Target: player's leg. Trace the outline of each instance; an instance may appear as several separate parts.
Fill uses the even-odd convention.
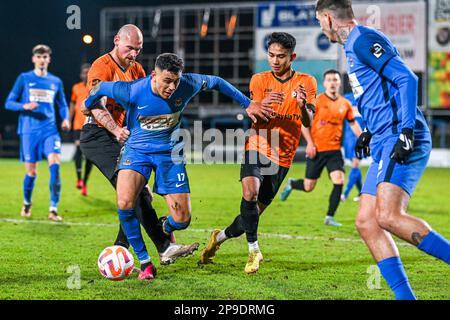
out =
[[[58,206],[60,198],[61,189],[60,166],[60,153],[52,153],[47,156],[50,178],[49,184],[50,192],[50,203],[48,219],[55,221],[62,221],[62,217],[58,213]]]
[[[412,216],[407,213],[407,209],[410,197],[406,191],[398,186],[387,182],[385,183],[380,183],[378,187],[377,200],[377,220],[380,226],[391,233],[417,247],[421,250],[437,258],[442,260],[450,265],[450,242],[431,228],[427,222],[419,218]]]
[[[33,136],[29,134],[20,134],[20,159],[25,165],[25,171],[26,171],[23,183],[23,192],[24,198],[23,205],[21,211],[21,216],[26,217],[26,218],[31,217],[32,197],[32,193],[34,189],[35,182],[37,174],[37,163],[40,159],[39,146],[39,141],[38,137]]]
[[[77,179],[76,188],[80,190],[83,186],[82,173],[82,160],[83,156],[80,145],[80,130],[75,130],[74,129],[73,134],[75,149],[74,160],[76,172]]]
[[[382,152],[383,165],[379,170],[378,179],[377,208],[377,220],[380,226],[406,241],[416,246],[423,251],[450,264],[450,242],[435,231],[423,220],[410,215],[406,212],[410,197],[421,177],[427,165],[431,149],[431,138],[421,139],[418,137],[414,144],[414,150],[409,157],[405,164],[400,164],[390,158],[396,139],[389,140],[383,143],[383,154]]]
[[[348,181],[344,192],[341,198],[342,201],[345,201],[348,197],[352,189],[355,185],[356,184],[360,193],[362,184],[361,177],[361,172],[359,166],[359,159],[353,157],[352,162],[352,168],[349,174]]]
[[[401,300],[406,300],[416,299],[413,292],[401,260],[399,254],[397,247],[390,233],[380,227],[376,218],[376,214],[377,200],[376,196],[368,194],[361,194],[360,205],[356,221],[356,227],[360,235],[368,247],[371,254],[377,263],[381,273],[394,293],[396,299]]]
[[[62,221],[62,217],[57,214],[60,197],[61,189],[60,167],[61,141],[59,134],[56,133],[49,136],[43,140],[42,148],[44,156],[47,158],[50,175],[49,187],[50,191],[50,203],[48,219],[55,221]]]
[[[344,172],[340,170],[335,170],[330,173],[330,180],[332,181],[333,187],[329,197],[329,204],[327,214],[324,223],[327,225],[339,227],[343,224],[338,223],[334,217],[340,202],[345,176]]]
[[[97,127],[96,125],[86,124],[81,131],[80,143],[81,149],[87,161],[89,161],[97,167],[100,171],[108,180],[114,188],[116,188],[117,180],[116,168],[118,163],[118,158],[121,153],[121,146],[107,133],[105,129]],[[142,210],[138,210],[136,213],[142,225],[148,234],[152,232],[159,224],[157,216],[154,210],[149,209],[145,214],[141,214]],[[129,244],[121,225],[119,223],[119,230],[114,244],[123,246],[128,248]],[[151,223],[157,221],[157,226]],[[151,208],[151,202],[147,205]]]
[[[144,242],[141,234],[139,221],[136,215],[135,206],[137,198],[142,189],[146,183],[147,177],[134,170],[123,169],[118,172],[117,185],[117,196],[118,216],[124,232],[139,260],[141,265],[141,271],[140,278],[145,278],[150,279],[154,277],[154,268]]]
[[[379,164],[376,160],[380,160],[378,154],[378,148],[373,148],[373,153],[374,161],[370,166],[362,190],[358,214],[355,224],[358,231],[362,238],[365,242],[371,254],[377,263],[381,273],[390,287],[394,292],[396,299],[416,299],[410,285],[396,245],[390,233],[380,227],[377,220],[376,209],[377,211],[377,179]]]
[[[92,163],[90,160],[86,159],[85,160],[85,166],[83,178],[83,185],[81,190],[81,194],[86,197],[88,193],[87,188],[87,183],[92,167]]]
[[[23,183],[23,191],[24,197],[23,206],[21,212],[21,216],[28,218],[31,217],[32,194],[34,187],[37,174],[37,163],[29,163],[25,162],[25,168],[26,172]]]
[[[283,190],[280,195],[280,200],[285,201],[289,196],[292,190],[296,190],[305,192],[309,192],[313,191],[321,174],[322,171],[326,164],[323,157],[321,153],[318,153],[314,159],[306,158],[306,171],[304,179],[295,179],[289,178]]]

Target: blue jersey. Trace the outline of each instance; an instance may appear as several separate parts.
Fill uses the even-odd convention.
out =
[[[34,133],[38,131],[57,132],[54,103],[58,103],[59,112],[62,119],[69,119],[69,109],[65,98],[62,81],[57,77],[49,73],[45,76],[37,76],[33,70],[25,73],[20,74],[16,81],[12,90],[9,94],[6,101],[6,109],[14,111],[19,111],[19,117],[18,134]],[[23,105],[30,102],[36,102],[39,106],[32,110],[24,110]]]
[[[413,129],[417,140],[424,139],[429,139],[429,131],[424,117],[417,105],[418,78],[404,62],[401,58],[398,51],[384,34],[374,29],[363,26],[355,26],[350,33],[344,48],[346,53],[349,79],[358,109],[366,123],[368,130],[373,134],[372,143],[375,144],[387,138],[399,135],[403,128],[409,128]]]
[[[215,89],[228,96],[245,108],[250,104],[251,100],[226,81],[219,77],[199,74],[183,74],[178,87],[169,99],[164,99],[152,91],[151,84],[151,76],[132,82],[104,82],[98,87],[92,90],[90,95],[85,104],[90,110],[103,95],[114,99],[126,109],[127,126],[130,131],[130,136],[125,145],[144,153],[152,153],[171,152],[179,140],[177,130],[180,126],[181,115],[189,101],[201,91]],[[181,143],[177,149],[182,147]]]
[[[348,120],[344,120],[344,135],[343,144],[353,144],[356,142],[357,138],[350,126]],[[363,131],[366,126],[364,121],[359,113],[354,112],[354,117],[356,121],[357,121]],[[352,106],[355,106],[355,102],[352,94],[346,94],[345,97],[347,99],[351,102]]]

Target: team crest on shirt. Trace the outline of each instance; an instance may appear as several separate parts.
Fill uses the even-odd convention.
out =
[[[50,89],[56,91],[57,88],[55,84],[52,83],[50,86]]]
[[[354,61],[352,57],[349,57],[348,60],[348,64],[351,68],[354,67]]]
[[[296,98],[297,97],[297,93],[295,90],[291,92],[293,93],[291,94],[293,98]]]
[[[175,101],[175,105],[176,107],[180,107],[181,106],[183,101],[181,97],[177,98]]]
[[[129,159],[125,159],[127,160],[123,161],[123,165],[131,165],[131,160]]]
[[[382,46],[378,43],[374,43],[370,49],[370,51],[377,59],[381,57],[385,52],[385,51]]]

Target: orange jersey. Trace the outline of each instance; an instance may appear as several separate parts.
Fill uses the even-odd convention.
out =
[[[82,82],[80,82],[72,86],[71,102],[75,104],[74,116],[73,121],[73,130],[81,130],[82,127],[85,121],[85,117],[81,111],[81,107],[82,103],[87,97],[89,93],[87,86]]]
[[[311,128],[311,134],[318,152],[338,150],[341,150],[342,135],[344,120],[353,121],[355,120],[351,103],[345,98],[341,96],[334,100],[324,93],[322,93],[317,97],[316,110]]]
[[[99,81],[133,81],[143,77],[145,77],[145,72],[141,65],[137,62],[134,62],[129,68],[125,70],[117,64],[109,53],[108,53],[95,60],[88,73],[88,88],[89,92]],[[112,99],[108,98],[107,100],[106,107],[117,124],[122,127],[125,116],[125,110]],[[100,126],[102,125],[96,123]]]
[[[307,94],[307,103],[315,105],[317,86],[316,79],[310,75],[298,72],[294,72],[292,76],[284,81],[279,79],[270,71],[259,73],[254,75],[250,82],[250,89],[251,99],[259,103],[272,91],[284,93],[284,102],[281,104],[271,104],[274,111],[274,117],[267,123],[260,123],[252,124],[252,132],[246,141],[245,148],[246,151],[251,150],[257,151],[267,157],[273,162],[284,167],[289,168],[293,161],[300,138],[302,121],[301,120],[301,112],[296,99],[294,90],[303,85]],[[275,132],[278,133],[279,139],[277,139]]]

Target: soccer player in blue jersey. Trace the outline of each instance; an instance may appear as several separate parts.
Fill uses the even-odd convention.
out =
[[[358,196],[353,198],[354,201],[359,201],[359,194],[361,193],[362,185],[362,175],[360,167],[360,160],[356,156],[355,150],[356,142],[358,137],[354,133],[351,128],[348,121],[344,121],[344,131],[343,146],[344,150],[345,158],[351,161],[352,168],[349,175],[347,184],[344,192],[341,196],[341,201],[346,201],[353,187],[356,185],[358,192]],[[353,107],[353,113],[356,121],[357,121],[361,128],[365,128],[365,124],[354,102],[353,93],[345,94],[345,98],[351,102]]]
[[[34,65],[34,70],[20,74],[6,100],[6,109],[19,112],[19,118],[18,133],[20,137],[20,159],[25,163],[26,173],[23,184],[24,202],[21,213],[22,217],[31,217],[32,194],[37,172],[37,164],[43,157],[47,158],[50,174],[50,205],[48,219],[61,222],[62,218],[57,212],[60,195],[61,184],[59,171],[61,147],[61,141],[56,124],[55,111],[55,101],[59,108],[59,113],[62,120],[61,128],[66,131],[70,129],[69,110],[65,97],[62,80],[47,71],[51,60],[51,49],[46,45],[36,45],[32,51],[32,61]]]
[[[410,215],[406,211],[411,195],[426,167],[431,149],[431,135],[423,115],[417,105],[418,79],[401,58],[398,51],[384,34],[374,29],[359,25],[355,19],[350,0],[319,0],[316,5],[316,16],[324,33],[332,42],[339,43],[344,46],[348,65],[348,74],[357,106],[367,126],[367,130],[361,134],[357,141],[355,150],[360,158],[371,152],[373,161],[369,169],[362,189],[359,210],[356,222],[356,228],[367,245],[383,276],[394,293],[396,299],[416,299],[399,256],[399,252],[391,234],[395,235],[429,254],[450,264],[450,242],[434,230],[423,220]]]
[[[165,197],[170,214],[162,225],[163,231],[168,234],[176,230],[182,230],[187,228],[191,220],[190,189],[182,151],[184,143],[178,139],[181,115],[188,102],[201,91],[215,89],[230,97],[246,109],[248,115],[255,121],[259,118],[267,121],[271,113],[271,109],[252,102],[238,90],[220,77],[196,74],[182,74],[185,62],[174,54],[166,53],[158,56],[151,76],[131,82],[101,82],[92,90],[84,105],[91,110],[103,96],[112,98],[125,108],[128,127],[130,135],[118,161],[117,199],[119,219],[126,235],[141,263],[141,272],[138,279],[152,279],[152,264],[140,232],[139,223],[136,217],[134,206],[137,196],[148,180],[153,170],[155,175],[154,192]]]

